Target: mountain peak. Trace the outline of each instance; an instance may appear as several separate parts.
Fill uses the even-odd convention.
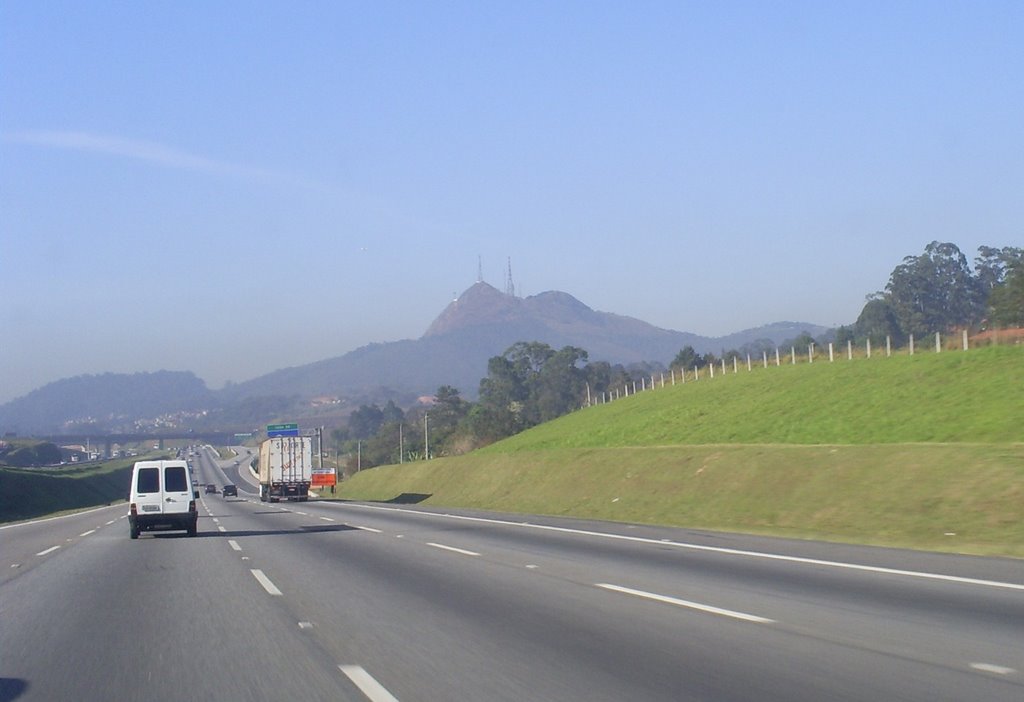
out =
[[[518,319],[523,315],[523,300],[501,292],[487,283],[479,281],[466,290],[447,306],[428,328],[423,338],[447,333],[461,328],[487,324],[503,323]]]

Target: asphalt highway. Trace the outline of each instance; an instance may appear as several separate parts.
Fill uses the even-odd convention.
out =
[[[175,700],[510,701],[537,700],[637,701],[1024,700],[1024,563],[598,522],[330,501],[259,503],[245,457],[219,462],[208,448],[195,461],[198,482],[239,485],[238,499],[201,492],[199,535],[145,532],[138,541],[129,541],[125,505],[0,529],[0,700]]]

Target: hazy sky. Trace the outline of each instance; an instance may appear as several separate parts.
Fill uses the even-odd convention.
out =
[[[503,290],[508,257],[521,294],[565,290],[595,309],[636,317],[662,327],[716,336],[783,319],[829,325],[854,322],[868,293],[883,288],[893,267],[934,240],[953,241],[972,259],[979,244],[1024,246],[1024,2],[763,2],[448,1],[440,2],[77,2],[2,0],[0,9],[0,403],[59,378],[88,373],[192,369],[213,388],[285,367],[336,356],[368,343],[419,337],[454,296],[476,282],[479,256],[486,281]]]

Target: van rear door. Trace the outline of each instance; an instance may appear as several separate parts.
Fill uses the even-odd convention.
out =
[[[137,510],[140,515],[163,513],[162,471],[158,464],[151,467],[142,467],[138,469],[135,489]]]
[[[185,464],[179,463],[168,465],[164,464],[163,473],[163,513],[168,514],[180,514],[189,512],[189,505],[192,500],[192,491]]]

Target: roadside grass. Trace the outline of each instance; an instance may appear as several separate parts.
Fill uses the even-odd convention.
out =
[[[366,470],[338,487],[339,498],[389,501],[404,495],[425,495],[425,504],[580,517],[988,555],[1024,557],[1024,348],[993,347],[984,349],[761,368],[654,390],[577,412],[468,455]]]
[[[110,504],[124,500],[128,492],[132,465],[139,457],[108,461],[98,464],[80,465],[51,469],[0,468],[0,522],[19,521],[65,511],[69,511]]]

